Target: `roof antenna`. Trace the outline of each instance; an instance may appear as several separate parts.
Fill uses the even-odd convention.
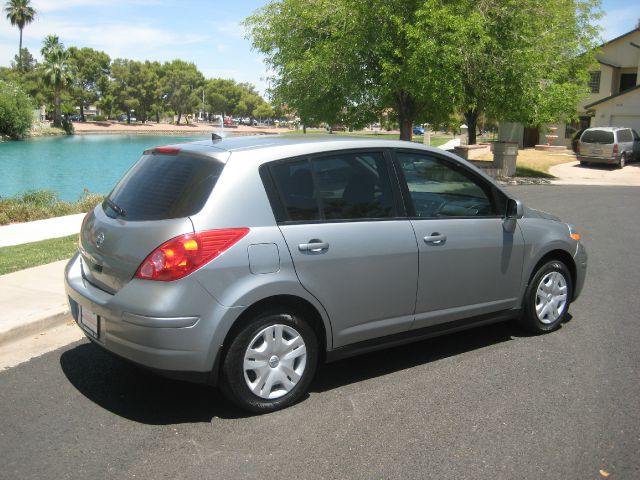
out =
[[[212,142],[217,142],[223,139],[223,137],[214,132],[213,134],[212,132]]]

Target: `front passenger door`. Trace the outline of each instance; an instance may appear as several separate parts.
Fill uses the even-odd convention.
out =
[[[419,249],[419,275],[416,306],[416,318],[413,328],[421,328],[469,317],[510,309],[518,305],[523,264],[524,246],[523,237],[519,228],[505,228],[504,217],[506,202],[505,196],[473,171],[447,159],[421,152],[397,153],[399,166],[405,181],[411,219]]]

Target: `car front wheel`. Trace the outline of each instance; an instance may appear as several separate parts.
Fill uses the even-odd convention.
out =
[[[318,344],[314,330],[305,322],[292,312],[265,312],[258,315],[238,332],[232,340],[222,365],[222,390],[231,401],[242,408],[258,413],[265,413],[284,408],[298,401],[307,391],[316,369],[318,356]]]
[[[556,329],[566,318],[572,295],[572,286],[570,273],[567,268],[561,261],[553,260],[541,266],[534,275],[527,290],[524,307],[524,312],[520,320],[523,327],[534,333],[545,333]]]

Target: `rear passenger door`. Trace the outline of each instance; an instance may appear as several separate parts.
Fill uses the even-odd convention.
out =
[[[415,329],[514,308],[518,305],[524,254],[524,242],[519,227],[505,229],[504,218],[506,203],[505,196],[477,174],[461,165],[432,154],[420,152],[399,152],[397,165],[404,178],[403,184],[419,250],[419,276],[416,307]]]
[[[408,330],[413,320],[418,270],[416,239],[410,223],[402,214],[397,183],[391,181],[390,162],[381,151],[339,152],[338,153],[279,162],[268,167],[277,197],[271,201],[281,206],[276,209],[280,229],[287,243],[298,276],[302,285],[321,302],[330,317],[335,347]]]

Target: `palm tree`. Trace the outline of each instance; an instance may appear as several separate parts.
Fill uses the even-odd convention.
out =
[[[8,0],[5,5],[5,10],[6,16],[9,20],[12,26],[18,26],[20,32],[19,49],[18,55],[19,61],[18,69],[22,69],[22,40],[23,28],[34,20],[36,13],[35,9],[30,4],[30,0]]]
[[[70,57],[69,53],[59,41],[58,37],[50,35],[45,39],[43,47],[41,51],[44,57],[43,68],[43,79],[46,84],[52,86],[54,91],[54,126],[58,127],[62,127],[61,116],[61,94],[64,87],[70,84],[72,77],[69,63]]]

